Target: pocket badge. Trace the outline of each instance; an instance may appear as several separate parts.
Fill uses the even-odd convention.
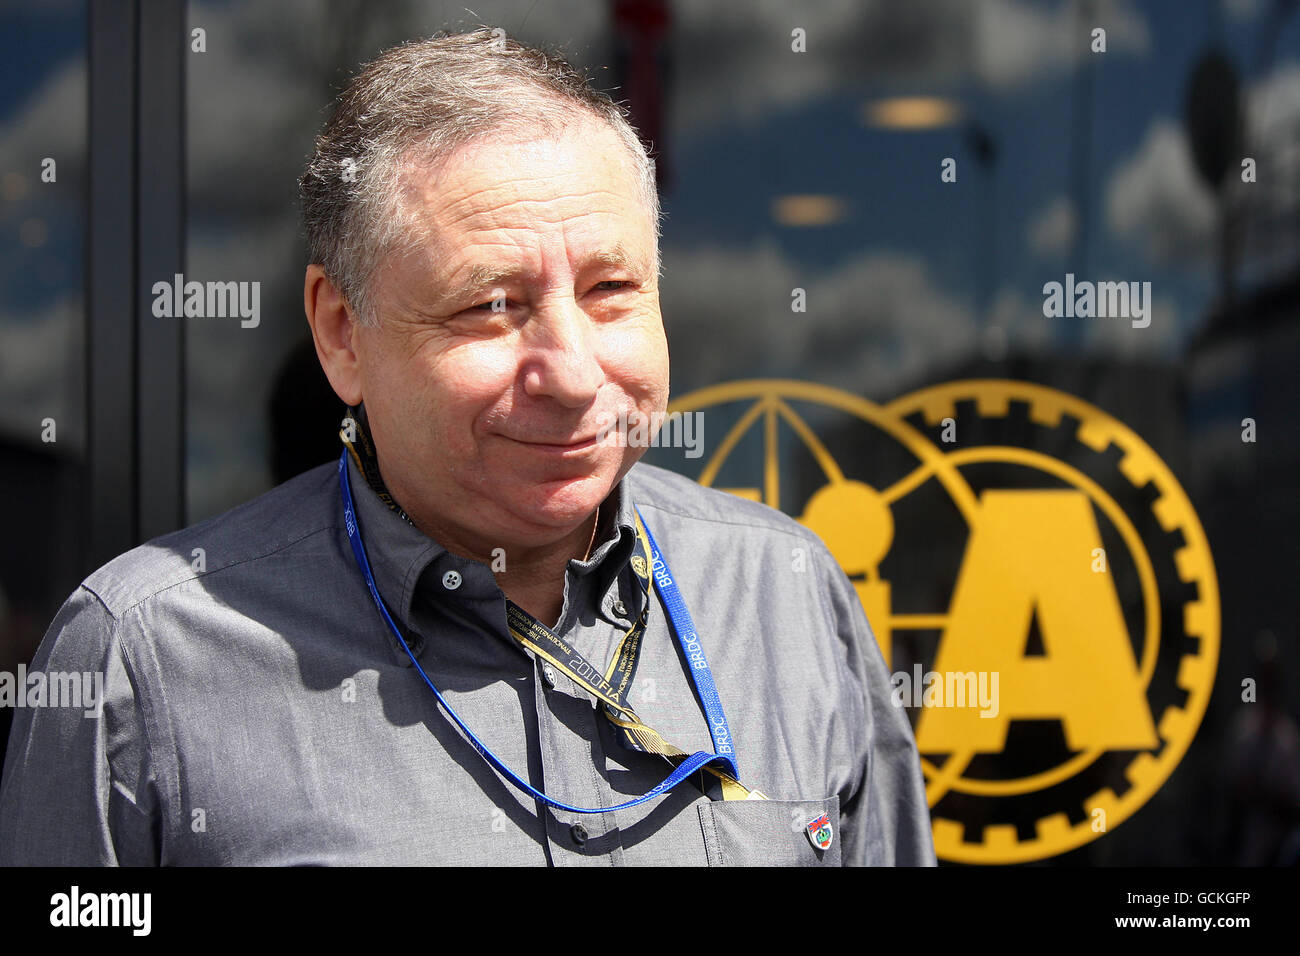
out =
[[[833,831],[827,814],[824,814],[807,824],[806,831],[810,842],[814,848],[824,851],[831,846],[833,839]]]

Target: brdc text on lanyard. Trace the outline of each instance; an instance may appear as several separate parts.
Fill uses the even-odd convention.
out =
[[[695,626],[665,560],[638,510],[633,570],[645,593],[640,618],[624,635],[608,668],[603,672],[589,664],[574,648],[526,611],[507,600],[507,617],[511,634],[518,642],[558,668],[594,697],[603,713],[620,732],[620,741],[630,749],[658,755],[675,764],[673,771],[648,793],[613,807],[581,808],[558,801],[531,786],[501,761],[486,744],[477,737],[442,696],[416,658],[387,609],[378,589],[367,557],[355,511],[347,467],[349,448],[345,448],[339,460],[339,484],[347,534],[356,560],[378,610],[451,721],[464,733],[481,756],[514,786],[552,808],[586,814],[616,811],[637,806],[675,788],[699,769],[720,779],[724,800],[767,799],[762,793],[742,786],[734,752],[734,746],[723,708]],[[626,699],[632,683],[649,612],[651,581],[659,594],[688,665],[688,671],[700,699],[713,740],[714,752],[687,754],[640,721]]]

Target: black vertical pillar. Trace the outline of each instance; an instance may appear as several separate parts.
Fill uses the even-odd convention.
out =
[[[90,569],[148,538],[180,526],[183,520],[183,327],[180,319],[156,319],[151,312],[151,285],[183,270],[184,151],[183,146],[184,4],[149,0],[94,0],[88,4],[89,166],[86,314],[89,525],[86,560]]]
[[[138,538],[144,541],[184,525],[184,420],[184,321],[181,317],[159,318],[152,315],[153,285],[184,271],[185,144],[184,137],[185,58],[189,50],[185,26],[186,3],[175,0],[139,0],[139,42],[137,159],[141,188],[137,196],[138,241],[136,316],[139,473],[137,479]]]
[[[136,185],[135,112],[136,9],[132,0],[104,0],[89,3],[88,74],[89,224],[87,246],[86,320],[89,528],[86,558],[92,568],[134,544],[137,524],[135,490],[137,473],[135,405],[135,207]]]

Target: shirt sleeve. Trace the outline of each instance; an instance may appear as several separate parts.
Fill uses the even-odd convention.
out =
[[[828,552],[819,548],[830,605],[839,638],[847,646],[849,665],[861,694],[866,717],[866,769],[855,792],[840,808],[841,859],[844,866],[936,866],[930,815],[914,735],[904,710],[892,703],[890,678],[880,649],[853,585]]]
[[[81,698],[76,706],[50,706],[52,698],[47,689],[44,705],[16,708],[0,786],[0,865],[149,865],[158,863],[157,793],[143,715],[120,640],[119,623],[94,593],[83,585],[66,600],[41,642],[27,673],[44,672],[47,685],[58,675],[80,674]]]

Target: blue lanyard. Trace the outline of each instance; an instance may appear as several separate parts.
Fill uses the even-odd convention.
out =
[[[715,749],[714,753],[697,752],[683,760],[660,784],[644,795],[613,807],[599,808],[576,807],[553,799],[533,787],[511,770],[470,729],[443,697],[420,665],[389,613],[378,591],[364,547],[355,513],[347,466],[348,451],[344,449],[339,461],[339,481],[346,528],[355,558],[379,611],[448,716],[465,735],[483,758],[517,788],[550,807],[571,812],[589,814],[624,810],[641,804],[671,790],[706,765],[717,763],[736,780],[740,779],[731,736],[723,708],[694,624],[668,567],[643,518],[642,523],[651,547],[652,575],[687,663],[689,672],[704,709]]]

